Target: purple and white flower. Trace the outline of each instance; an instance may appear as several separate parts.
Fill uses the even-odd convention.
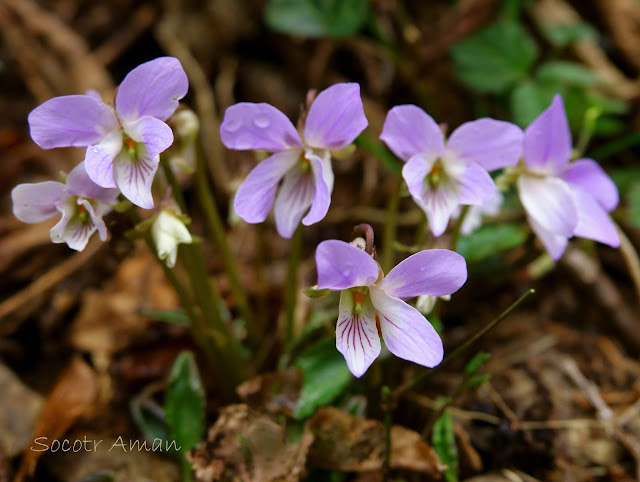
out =
[[[467,276],[466,264],[463,257],[452,251],[440,249],[426,250],[410,256],[395,267],[385,277],[379,264],[366,252],[348,243],[337,240],[328,240],[319,244],[315,254],[318,277],[318,289],[341,290],[338,319],[336,329],[336,346],[345,358],[349,368],[356,377],[362,376],[381,351],[379,330],[389,350],[398,357],[429,367],[437,366],[443,359],[443,347],[441,339],[429,322],[417,309],[403,301],[419,295],[445,296],[454,293],[465,283]]]
[[[151,185],[159,164],[159,154],[167,149],[173,142],[173,133],[165,122],[175,111],[188,89],[188,79],[178,60],[171,57],[161,57],[140,65],[131,71],[120,84],[115,99],[115,109],[102,101],[97,93],[92,92],[87,95],[73,95],[58,97],[48,100],[30,113],[29,120],[32,138],[41,148],[48,149],[58,147],[87,147],[85,159],[86,170],[90,178],[101,187],[108,188],[118,187],[124,196],[138,206],[150,209],[154,206],[151,190]]]
[[[619,197],[616,186],[596,162],[591,159],[579,159],[571,163],[572,147],[571,136],[561,95],[556,95],[551,105],[524,131],[524,170],[517,179],[519,197],[527,213],[531,227],[555,261],[562,256],[569,238],[576,236],[592,239],[617,248],[620,243],[616,229],[608,214],[618,205]]]
[[[275,107],[265,103],[239,103],[227,108],[220,130],[222,142],[230,149],[243,150],[258,149],[274,153],[253,169],[237,191],[234,201],[234,208],[237,214],[248,223],[259,223],[265,220],[275,200],[275,216],[278,233],[283,237],[290,239],[301,221],[307,226],[318,222],[324,218],[329,208],[334,181],[334,176],[331,164],[331,151],[338,151],[352,143],[368,124],[364,114],[359,85],[355,83],[341,83],[332,86],[319,93],[309,109],[302,137],[287,117]]]
[[[79,163],[68,175],[65,183],[50,181],[36,183],[20,184],[12,190],[13,211],[16,217],[25,223],[39,223],[60,213],[62,216],[60,220],[50,231],[51,240],[55,243],[66,242],[71,249],[81,251],[85,248],[92,234],[97,230],[102,241],[107,239],[107,230],[102,217],[109,212],[117,200],[119,193],[118,189],[102,188],[91,181],[85,169],[84,163]]]
[[[506,122],[485,118],[463,124],[452,133],[446,143],[441,129],[431,117],[415,105],[401,105],[393,108],[389,111],[380,137],[394,153],[405,162],[402,173],[413,199],[425,213],[434,236],[439,236],[446,230],[449,220],[459,205],[481,205],[491,198],[495,191],[495,186],[487,171],[517,164],[522,152],[522,131],[516,126]]]

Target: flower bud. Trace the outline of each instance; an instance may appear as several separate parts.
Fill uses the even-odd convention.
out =
[[[173,268],[176,262],[178,245],[181,243],[188,244],[192,243],[192,236],[182,220],[172,212],[164,209],[156,218],[151,227],[151,233],[156,246],[158,257],[165,262],[169,268]]]

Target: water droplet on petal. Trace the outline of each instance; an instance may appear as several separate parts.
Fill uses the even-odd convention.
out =
[[[241,122],[238,120],[232,120],[228,122],[226,122],[224,127],[227,132],[234,132],[238,130],[241,126]]]
[[[93,147],[92,149],[93,153],[98,153],[99,151],[100,150],[96,147]]]
[[[264,115],[260,115],[253,119],[253,121],[255,126],[259,128],[265,129],[269,127],[271,123],[269,118]]]

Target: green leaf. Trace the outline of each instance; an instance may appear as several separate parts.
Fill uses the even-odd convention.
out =
[[[362,27],[366,21],[369,13],[368,0],[269,0],[265,12],[265,19],[268,26],[278,32],[309,37],[346,37],[356,34]]]
[[[458,478],[458,454],[453,427],[453,421],[448,409],[438,419],[434,425],[432,436],[432,445],[440,460],[447,468],[444,473],[445,479],[449,482],[457,482]]]
[[[299,357],[293,365],[303,371],[303,384],[294,416],[298,420],[306,418],[312,415],[318,407],[332,402],[347,386],[354,379],[347,366],[343,356],[336,348],[334,338],[324,340],[315,345]]]
[[[621,196],[626,195],[634,185],[640,183],[640,167],[624,167],[612,170],[609,174],[611,178],[616,185]],[[636,140],[640,145],[640,133]]]
[[[160,310],[142,309],[140,311],[140,315],[153,320],[181,326],[187,326],[190,324],[190,320],[184,312],[180,310],[176,311]]]
[[[480,351],[467,363],[464,370],[465,376],[470,376],[475,374],[483,367],[486,362],[490,357],[489,353]]]
[[[183,453],[191,449],[202,439],[204,432],[205,400],[205,394],[192,351],[183,351],[177,357],[170,372],[164,407],[165,415],[173,439]]]
[[[629,204],[630,214],[630,222],[636,227],[640,227],[640,183],[636,182],[631,187],[628,192],[627,199]]]
[[[598,32],[590,25],[584,22],[575,22],[575,23],[560,25],[546,25],[541,23],[539,26],[543,34],[551,44],[560,48],[565,47],[578,40],[594,40],[598,38]]]
[[[457,251],[470,263],[478,262],[498,253],[512,249],[521,245],[526,241],[528,233],[524,226],[513,224],[503,224],[499,225],[486,225],[471,233],[459,238]]]
[[[549,83],[556,83],[568,85],[585,86],[597,85],[601,82],[597,75],[591,70],[575,62],[563,61],[550,61],[541,65],[536,72],[536,77],[540,82]]]
[[[477,388],[490,378],[490,374],[479,374],[481,375],[476,375],[472,377],[467,381],[466,385],[468,390],[474,390]]]
[[[539,82],[526,81],[521,83],[511,92],[510,99],[510,106],[514,122],[524,128],[534,120],[552,103],[553,96],[557,93],[559,86],[551,84],[547,85]]]
[[[452,47],[451,52],[458,77],[464,82],[480,92],[499,93],[504,92],[514,85],[517,81],[527,77],[532,66],[537,56],[538,50],[534,41],[518,22],[511,20],[502,20],[466,38]]]
[[[151,441],[158,439],[165,441],[169,441],[171,437],[169,427],[165,419],[162,407],[158,406],[154,401],[142,398],[134,398],[130,403],[130,412],[135,423],[145,439]]]

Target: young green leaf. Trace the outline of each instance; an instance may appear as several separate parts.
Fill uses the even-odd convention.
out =
[[[265,12],[265,19],[268,26],[278,32],[293,34],[309,37],[347,37],[353,35],[359,31],[366,21],[369,11],[367,0],[269,0]]]
[[[312,415],[318,407],[332,402],[347,386],[353,379],[343,357],[335,348],[335,339],[328,339],[320,342],[299,357],[294,366],[303,370],[303,384],[294,416],[298,420],[306,418]]]
[[[448,410],[445,411],[435,423],[433,428],[432,437],[432,444],[441,461],[447,468],[444,473],[445,479],[449,482],[457,482],[458,478],[458,454],[453,427],[453,420]]]
[[[457,74],[460,79],[471,87],[481,92],[498,93],[505,92],[514,85],[517,81],[527,77],[538,53],[537,45],[531,37],[517,21],[511,20],[502,20],[466,38],[452,47],[451,52]]]
[[[189,450],[202,440],[204,432],[205,400],[205,394],[192,351],[183,351],[178,355],[171,369],[167,388],[164,408],[166,420],[170,428],[170,432],[173,439],[183,453]]]
[[[481,261],[491,256],[517,247],[523,244],[527,238],[527,231],[523,226],[515,224],[503,224],[499,225],[486,225],[467,235],[459,237],[457,251],[470,263]]]

